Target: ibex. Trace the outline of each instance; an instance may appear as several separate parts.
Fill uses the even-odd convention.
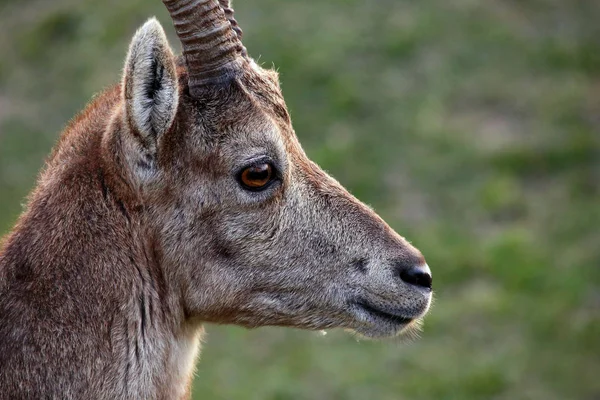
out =
[[[98,96],[67,128],[50,156],[25,209],[0,251],[0,398],[5,399],[178,399],[190,397],[190,383],[204,323],[233,324],[248,327],[275,325],[315,330],[342,328],[373,338],[391,337],[414,328],[431,303],[431,274],[421,253],[308,158],[297,141],[275,72],[261,68],[248,55],[228,0],[164,0],[184,49],[182,58],[175,58],[160,24],[152,18],[134,35],[125,63],[122,82]]]

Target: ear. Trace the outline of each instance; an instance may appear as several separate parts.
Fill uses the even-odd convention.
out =
[[[167,131],[173,122],[178,107],[178,84],[174,57],[162,27],[156,19],[152,18],[145,23],[135,34],[130,46],[124,70],[122,89],[127,121],[134,134],[139,135],[146,146],[155,144],[158,136]]]

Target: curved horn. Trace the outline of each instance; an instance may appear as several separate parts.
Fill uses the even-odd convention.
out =
[[[229,21],[230,22],[233,29],[236,33],[237,34],[239,39],[241,40],[243,32],[242,30],[235,19],[234,14],[234,10],[231,6],[231,4],[230,0],[219,0],[219,2],[221,6],[224,11],[226,17]]]
[[[231,6],[230,0],[219,0],[219,2],[224,11],[226,17],[229,21],[233,30],[234,30],[240,40],[242,39],[243,32],[238,23],[235,19],[234,12],[235,11]],[[247,52],[246,48],[242,45],[242,54],[245,58],[247,56]]]
[[[231,6],[230,0],[219,0],[220,4],[224,11],[226,17],[229,21],[233,30],[234,30],[240,40],[242,39],[243,32],[238,23],[235,19],[234,14],[234,10]],[[242,54],[244,57],[247,56],[247,52],[246,48],[242,46]]]
[[[234,27],[233,11],[230,7],[225,8],[231,17],[230,20],[219,3],[223,0],[163,0],[173,20],[174,26],[182,45],[188,73],[188,82],[191,96],[196,95],[202,86],[210,83],[221,82],[231,77],[240,67],[244,59],[245,49],[242,44],[239,35]]]

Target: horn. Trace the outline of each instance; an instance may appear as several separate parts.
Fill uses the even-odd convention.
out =
[[[202,86],[212,83],[222,82],[230,78],[237,73],[245,59],[245,49],[240,41],[241,31],[233,17],[233,11],[229,6],[229,2],[222,0],[162,0],[171,16],[177,34],[181,42],[188,73],[188,83],[191,96],[199,94]],[[221,3],[225,3],[227,7],[222,8]]]
[[[234,10],[231,6],[231,4],[230,0],[219,0],[220,5],[224,11],[224,12],[232,27],[238,36],[239,39],[241,40],[243,32],[239,26],[237,22],[234,17]]]
[[[237,35],[239,40],[241,41],[243,32],[238,23],[235,19],[234,14],[234,10],[231,6],[230,0],[218,0],[224,12],[226,17],[229,21],[233,30],[234,30]],[[245,58],[247,56],[247,52],[246,48],[242,45],[242,54]]]

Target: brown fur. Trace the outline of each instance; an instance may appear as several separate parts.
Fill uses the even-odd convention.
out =
[[[159,124],[138,127],[133,119],[132,97],[126,89],[137,79],[159,79],[126,70],[123,82],[98,96],[66,129],[46,165],[26,209],[0,251],[0,398],[145,399],[186,398],[203,322],[236,324],[248,327],[279,325],[308,329],[347,328],[372,337],[396,336],[407,324],[382,319],[360,307],[363,303],[387,313],[416,320],[428,311],[431,292],[400,280],[397,271],[425,264],[422,254],[306,157],[294,133],[275,73],[249,63],[243,73],[227,82],[206,86],[199,96],[190,96],[183,61],[175,62],[169,48],[155,50],[166,74],[160,78],[174,84],[178,91],[174,121],[162,131]],[[235,180],[234,171],[243,166],[247,157],[268,155],[281,173],[280,182],[272,189],[258,193],[246,193]],[[169,121],[168,106],[157,121]],[[141,32],[159,42],[160,34]],[[127,65],[138,65],[134,54]]]

